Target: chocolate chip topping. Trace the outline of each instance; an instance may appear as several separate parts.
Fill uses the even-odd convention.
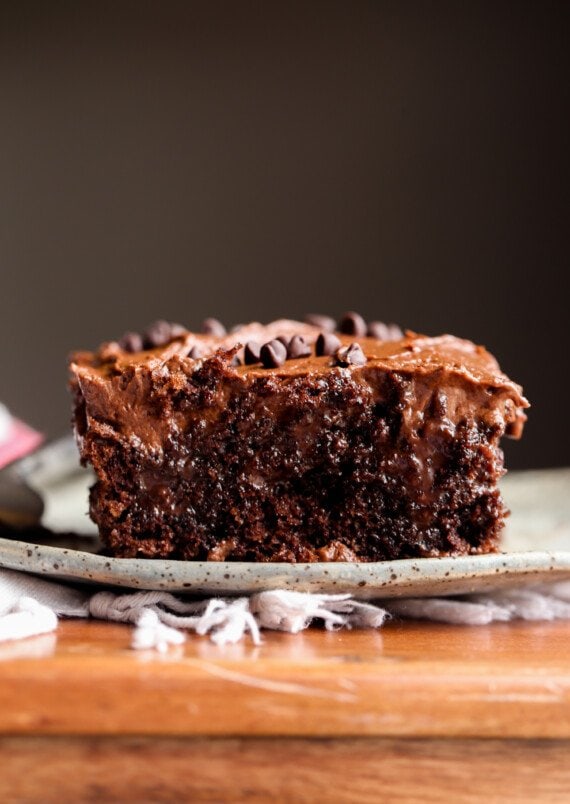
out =
[[[363,317],[355,312],[352,311],[345,313],[338,323],[338,329],[341,333],[351,335],[357,337],[365,337],[367,330],[367,326]]]
[[[312,355],[311,349],[303,337],[299,335],[296,335],[292,337],[287,346],[287,355],[288,359],[294,359],[308,357]]]
[[[118,343],[119,347],[123,350],[130,353],[135,353],[143,350],[143,341],[141,335],[138,333],[129,331],[124,334]]]
[[[192,359],[199,359],[204,356],[204,352],[202,348],[198,345],[194,345],[189,351],[187,356]]]
[[[314,313],[306,315],[304,319],[305,323],[318,327],[321,330],[327,332],[334,332],[336,328],[336,322],[332,317]]]
[[[143,345],[145,349],[154,348],[166,345],[172,338],[172,325],[168,322],[164,320],[157,320],[150,325],[143,333]]]
[[[279,336],[275,339],[282,343],[285,347],[287,349],[289,345],[289,338],[285,336],[281,335]]]
[[[214,318],[206,318],[202,324],[202,333],[210,335],[217,337],[222,337],[227,334],[225,326],[218,320]]]
[[[338,349],[335,356],[337,364],[343,366],[361,366],[367,363],[367,359],[362,350],[361,346],[358,343],[354,342],[349,345]]]
[[[368,324],[367,333],[369,337],[372,337],[382,341],[392,341],[401,339],[404,336],[402,331],[396,324],[386,324],[383,322],[377,321],[373,321]]]
[[[187,330],[183,325],[174,322],[170,324],[171,330],[171,337],[172,339],[184,336],[187,334]]]
[[[250,341],[246,343],[244,351],[244,361],[246,365],[251,365],[260,362],[260,352],[261,346],[258,342],[254,341]]]
[[[318,337],[316,343],[316,356],[328,356],[334,354],[341,344],[341,341],[334,334],[327,332],[323,332]]]
[[[260,351],[260,360],[265,368],[276,368],[282,366],[285,362],[287,358],[287,349],[280,340],[274,339],[263,345]]]
[[[231,366],[236,367],[242,366],[242,362],[240,358],[236,353],[232,358],[231,361]]]

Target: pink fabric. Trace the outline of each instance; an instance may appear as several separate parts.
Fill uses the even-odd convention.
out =
[[[34,430],[22,422],[13,418],[5,438],[0,443],[0,469],[34,451],[43,442],[43,435]]]

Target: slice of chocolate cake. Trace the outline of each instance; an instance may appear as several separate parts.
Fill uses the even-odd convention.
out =
[[[96,353],[75,353],[70,364],[75,402],[75,429],[83,462],[93,465],[98,479],[91,493],[90,512],[108,549],[114,556],[182,559],[303,562],[326,561],[368,561],[495,551],[505,512],[496,482],[504,472],[499,440],[503,434],[520,438],[528,403],[484,348],[451,336],[427,337],[376,322],[369,324],[352,312],[336,324],[324,316],[309,316],[306,324],[286,320],[242,326],[227,334],[220,323],[209,318],[201,335],[165,322],[156,322],[145,334],[127,333],[121,341],[104,344]]]

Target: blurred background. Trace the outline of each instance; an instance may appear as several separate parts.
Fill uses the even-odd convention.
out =
[[[449,332],[486,344],[534,403],[523,442],[507,444],[507,463],[518,468],[569,464],[568,390],[568,87],[568,16],[566,3],[426,3],[328,2],[298,3],[2,3],[0,13],[0,238],[2,375],[0,397],[16,413],[51,436],[63,434],[70,426],[65,357],[72,349],[89,348],[162,316],[196,328],[210,314],[229,324],[319,311],[339,316],[346,308],[430,334]]]

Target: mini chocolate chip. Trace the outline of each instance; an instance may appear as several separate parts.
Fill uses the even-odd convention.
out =
[[[282,335],[277,337],[276,339],[284,345],[287,350],[288,348],[290,339],[287,337]]]
[[[334,334],[327,332],[323,332],[318,337],[316,343],[316,352],[317,356],[328,356],[334,354],[341,344],[341,342]]]
[[[242,366],[242,362],[239,356],[237,354],[232,357],[231,364],[231,366],[236,367]]]
[[[141,351],[143,348],[143,341],[141,335],[135,332],[126,332],[118,342],[120,348],[127,352],[133,353]]]
[[[403,336],[402,330],[395,324],[388,324],[378,321],[373,321],[368,324],[367,335],[382,341],[392,341],[401,339]]]
[[[321,331],[332,332],[336,329],[336,322],[332,317],[324,315],[312,313],[306,315],[304,319],[305,323],[318,327]]]
[[[184,326],[180,324],[172,321],[170,325],[171,329],[171,338],[175,338],[183,336],[187,334],[187,330]]]
[[[350,311],[350,312],[345,313],[338,323],[338,329],[341,333],[351,335],[357,337],[364,337],[366,334],[367,328],[365,320],[358,313]]]
[[[97,354],[95,361],[96,360],[97,365],[110,364],[116,363],[120,355],[121,348],[117,342],[113,342],[102,344]]]
[[[282,366],[285,362],[287,358],[287,349],[280,340],[275,339],[266,343],[261,347],[260,354],[260,360],[265,368],[274,368]]]
[[[311,349],[303,337],[299,335],[295,335],[291,339],[287,347],[287,353],[288,359],[293,359],[309,357],[311,354]]]
[[[210,335],[217,337],[222,337],[227,334],[225,326],[218,320],[214,318],[206,318],[202,324],[202,333]]]
[[[150,325],[143,333],[143,344],[145,348],[153,348],[166,345],[171,340],[172,334],[171,324],[164,320],[157,320]]]
[[[261,345],[257,342],[252,340],[246,343],[244,351],[244,361],[246,365],[251,365],[260,362],[260,353]]]
[[[335,356],[337,363],[342,366],[346,366],[350,365],[357,366],[362,366],[368,361],[362,350],[361,346],[358,343],[354,342],[349,345],[338,349]]]
[[[204,352],[201,346],[196,344],[188,351],[187,357],[194,359],[199,359],[204,357]]]

